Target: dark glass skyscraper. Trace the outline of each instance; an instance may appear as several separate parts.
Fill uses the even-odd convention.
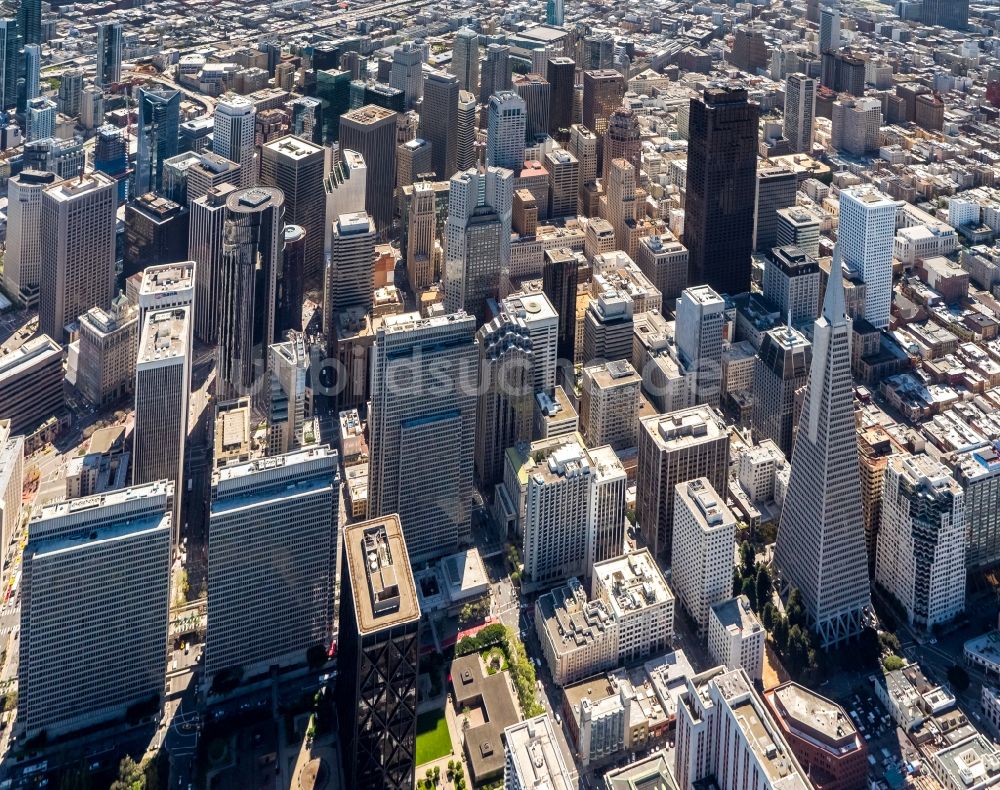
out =
[[[162,186],[163,170],[165,160],[177,154],[179,145],[179,116],[180,94],[179,90],[153,89],[139,88],[138,147],[136,171],[136,196],[150,191],[159,192]]]
[[[41,0],[21,0],[18,10],[18,26],[22,36],[22,45],[35,44],[42,45],[41,18],[42,14],[41,7]]]
[[[703,99],[692,99],[690,105],[688,163],[684,236],[683,240],[689,251],[690,284],[709,284],[718,293],[733,294],[749,291],[751,282],[751,256],[754,229],[759,107],[750,102],[745,88],[719,86],[705,89]]]
[[[350,72],[334,69],[316,70],[316,94],[322,103],[321,111],[323,126],[322,142],[336,142],[339,138],[340,116],[347,112],[349,108],[351,76]]]
[[[20,60],[19,51],[18,22],[14,17],[0,18],[0,109],[6,110],[15,108],[17,101],[18,72]]]
[[[549,115],[549,132],[554,137],[559,136],[560,130],[564,130],[563,135],[568,140],[569,129],[573,122],[573,105],[575,73],[575,62],[569,57],[557,57],[548,60],[546,77],[551,86],[551,105]]]

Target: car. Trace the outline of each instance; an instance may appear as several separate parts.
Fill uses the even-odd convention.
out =
[[[561,715],[557,712],[556,712],[554,717],[555,717],[556,724],[561,726],[562,722]]]

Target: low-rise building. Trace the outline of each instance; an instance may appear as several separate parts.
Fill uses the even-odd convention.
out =
[[[619,652],[618,637],[618,624],[611,615],[604,601],[598,600],[588,601],[586,593],[578,579],[572,577],[566,584],[538,597],[535,604],[535,628],[555,685],[563,686],[618,665]]]
[[[753,680],[762,679],[766,633],[744,594],[718,603],[711,607],[708,624],[708,647],[711,658],[731,670],[742,667]]]
[[[504,769],[504,790],[537,790],[542,787],[548,790],[571,790],[570,774],[555,736],[552,724],[546,713],[508,727],[503,732],[506,749],[506,761]]]
[[[1000,752],[984,735],[977,734],[939,750],[926,762],[931,774],[946,790],[979,790],[1000,785]]]

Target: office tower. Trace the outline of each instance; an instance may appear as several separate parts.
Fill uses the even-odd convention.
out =
[[[788,74],[785,83],[785,97],[783,127],[783,135],[789,142],[790,148],[793,153],[803,152],[810,153],[812,149],[816,107],[816,96],[817,80],[800,73]]]
[[[241,166],[213,152],[203,152],[196,155],[197,160],[186,169],[186,200],[189,204],[223,184],[229,184],[236,188],[240,187],[243,179]]]
[[[735,294],[749,291],[751,279],[751,252],[753,247],[754,203],[737,197],[753,194],[756,186],[758,127],[758,105],[749,101],[745,88],[714,87],[705,90],[702,98],[690,101],[689,141],[683,242],[689,251],[690,283],[706,283],[721,294]]]
[[[589,448],[608,445],[617,451],[636,447],[639,410],[639,400],[642,380],[630,363],[624,359],[587,365],[583,366],[580,390],[580,419],[583,435]]]
[[[782,317],[786,317],[791,326],[800,326],[811,323],[817,317],[819,305],[820,277],[819,263],[815,259],[794,246],[774,247],[769,253],[764,269],[763,282],[763,294],[778,310]]]
[[[366,212],[341,214],[333,228],[328,279],[324,292],[324,320],[329,338],[334,325],[336,315],[349,307],[356,306],[367,312],[372,308],[374,281],[374,250],[376,231],[374,223]]]
[[[1000,556],[1000,461],[1000,455],[995,444],[989,444],[983,447],[956,453],[949,462],[963,490],[965,505],[965,517],[967,540],[966,566],[971,570],[976,570],[996,564]]]
[[[26,130],[25,140],[29,142],[35,140],[53,137],[55,128],[56,103],[49,99],[39,97],[31,99],[27,102],[26,113]]]
[[[827,285],[822,314],[816,321],[813,333],[813,352],[808,383],[791,460],[791,476],[782,512],[773,561],[784,584],[798,588],[811,624],[825,648],[857,636],[862,630],[862,615],[870,600],[860,489],[858,453],[852,402],[850,319],[846,316],[842,278],[834,276]],[[832,272],[840,270],[839,244],[835,250]]]
[[[351,73],[333,68],[316,70],[316,96],[320,99],[323,130],[323,143],[335,142],[339,140],[341,118],[349,109]]]
[[[23,47],[24,67],[24,100],[25,106],[32,100],[41,96],[40,76],[41,60],[41,49],[39,44],[28,44]]]
[[[460,84],[458,78],[440,71],[427,71],[424,76],[424,97],[421,111],[419,132],[421,136],[431,144],[431,154],[434,171],[439,179],[447,180],[457,171],[457,119]]]
[[[41,206],[41,261],[39,303],[39,330],[60,341],[64,338],[64,327],[92,306],[108,307],[114,292],[115,266],[115,217],[117,206],[115,181],[102,173],[94,172],[69,181],[48,184],[43,188]]]
[[[551,87],[549,83],[543,76],[533,73],[512,76],[512,85],[514,92],[525,102],[525,115],[526,119],[525,136],[526,141],[534,140],[537,135],[548,134],[550,123]]]
[[[221,278],[224,231],[226,216],[226,202],[229,195],[237,189],[233,184],[226,183],[213,187],[204,195],[193,201],[190,206],[188,253],[197,266],[194,332],[200,341],[213,345],[218,341],[219,307],[222,290]]]
[[[136,164],[136,194],[140,195],[150,191],[158,192],[161,188],[164,161],[178,153],[178,135],[180,90],[140,88],[138,92],[138,120],[137,124],[138,148]]]
[[[549,133],[554,137],[564,137],[568,135],[570,127],[573,122],[573,100],[575,89],[575,63],[572,58],[564,57],[554,57],[547,60],[545,76],[551,87],[550,91],[551,99],[549,117]]]
[[[477,165],[479,160],[479,156],[476,144],[477,116],[478,103],[475,96],[472,92],[460,91],[458,97],[455,135],[456,139],[456,170],[464,171]]]
[[[43,42],[42,27],[42,9],[40,0],[19,0],[17,7],[17,22],[23,44],[40,46]]]
[[[333,631],[339,490],[336,452],[325,446],[297,450],[285,455],[234,464],[213,471],[207,544],[208,604],[204,659],[206,678],[215,678],[219,672],[229,672],[238,680],[276,666],[301,665],[312,648],[329,649]]]
[[[318,282],[323,272],[323,241],[325,214],[324,167],[325,152],[321,146],[293,136],[285,136],[261,147],[261,172],[260,181],[262,185],[279,188],[284,195],[285,223],[299,225],[306,230],[304,266],[304,276],[311,281]]]
[[[406,113],[406,101],[404,92],[385,83],[373,82],[364,83],[364,92],[356,104],[352,103],[352,107],[359,107],[368,104],[374,105],[400,113]],[[362,81],[352,82],[352,90],[355,85],[360,85]]]
[[[473,169],[454,175],[450,181],[448,211],[445,227],[445,262],[443,276],[446,311],[453,312],[461,309],[482,319],[485,315],[485,299],[498,296],[501,273],[508,263],[510,255],[510,237],[513,195],[513,177],[509,169],[489,167],[484,170]]]
[[[135,420],[133,432],[132,481],[133,486],[160,480],[170,480],[175,490],[173,543],[176,547],[180,542],[181,507],[185,478],[183,469],[188,422],[192,348],[192,308],[186,306],[162,310],[151,310],[146,313],[141,331],[138,355],[136,360],[135,399]]]
[[[776,247],[785,247],[794,246],[807,256],[818,259],[819,251],[820,221],[818,215],[797,206],[777,210]]]
[[[266,366],[266,347],[274,341],[277,278],[282,256],[284,219],[284,197],[279,189],[262,186],[230,192],[226,198],[226,214],[219,271],[217,371],[220,396],[227,399],[237,394],[247,394]]]
[[[505,451],[519,443],[528,443],[531,439],[534,399],[533,375],[534,359],[532,339],[524,319],[507,313],[502,313],[481,327],[476,336],[479,354],[479,388],[475,456],[476,480],[481,489],[488,491],[503,479]]]
[[[609,70],[613,67],[614,49],[614,40],[609,32],[597,32],[584,35],[577,40],[577,58],[579,67],[584,71],[591,70]]]
[[[587,196],[596,181],[598,170],[598,139],[594,133],[580,124],[573,124],[570,129],[570,139],[566,149],[580,161],[580,192],[578,204],[578,213],[584,216],[591,217],[596,216],[596,210],[591,211]]]
[[[759,348],[753,376],[753,416],[752,427],[754,439],[759,442],[768,439],[772,440],[787,458],[791,456],[795,426],[795,409],[796,393],[807,381],[812,352],[811,344],[805,336],[791,327],[774,328],[764,334]]]
[[[22,494],[24,478],[24,450],[25,440],[23,436],[11,435],[11,424],[9,419],[0,420],[0,542],[5,547],[9,546],[14,530],[19,526],[22,509]]]
[[[492,43],[487,46],[482,69],[479,96],[480,101],[484,104],[488,104],[490,99],[494,94],[511,89],[512,73],[510,59],[510,48],[507,44]]]
[[[657,558],[668,557],[672,550],[675,488],[679,483],[705,476],[716,491],[725,491],[728,473],[729,438],[724,422],[715,410],[704,404],[661,415],[654,415],[640,419],[638,452],[636,517],[647,545]]]
[[[79,317],[78,364],[75,386],[88,402],[98,408],[103,408],[132,393],[135,381],[135,364],[138,346],[138,313],[122,293],[112,301],[110,311],[94,307]]]
[[[822,55],[830,51],[838,49],[840,45],[840,12],[832,8],[827,7],[820,10],[819,45],[819,54]]]
[[[721,368],[723,337],[725,321],[725,301],[710,286],[694,286],[684,290],[676,303],[676,344],[678,355],[686,371],[696,376],[696,397],[698,403],[705,403],[718,407],[721,393]]]
[[[881,101],[876,98],[868,97],[855,99],[844,96],[832,104],[832,121],[831,144],[836,150],[859,156],[864,156],[878,151],[880,143],[880,131],[883,118]]]
[[[461,90],[475,93],[480,84],[478,35],[471,29],[463,26],[455,35],[453,46],[453,54],[451,64],[451,72],[457,79]]]
[[[532,238],[536,235],[538,224],[538,203],[534,196],[528,188],[515,190],[513,198],[512,221],[512,232],[523,237]]]
[[[421,48],[412,42],[405,41],[393,50],[392,63],[390,71],[389,83],[391,87],[403,91],[405,110],[413,109],[423,95],[423,57]]]
[[[397,513],[406,525],[410,561],[415,562],[451,554],[470,535],[470,506],[472,496],[477,396],[476,389],[478,358],[475,343],[476,319],[462,313],[425,318],[412,313],[386,317],[375,333],[371,380],[369,512],[376,516]],[[416,357],[423,361],[419,367],[413,368]]]
[[[869,576],[874,576],[878,530],[880,526],[885,472],[890,457],[899,454],[907,454],[905,450],[886,429],[878,424],[858,431],[858,438],[862,508],[862,515],[865,534]],[[960,470],[963,463],[961,456],[956,456],[952,462],[956,476],[960,484],[965,482]],[[967,486],[964,494],[968,498],[971,494]],[[966,518],[972,518],[971,507]],[[970,544],[973,539],[970,534]]]
[[[766,166],[758,169],[756,179],[756,207],[754,227],[754,251],[768,253],[777,243],[777,213],[779,209],[795,206],[797,187],[797,177],[794,171],[785,166]]]
[[[13,17],[1,17],[0,22],[0,110],[10,110],[16,108],[18,95],[18,76],[20,63],[19,33],[17,20]]]
[[[435,196],[429,182],[420,182],[413,185],[413,194],[408,211],[406,263],[408,279],[412,290],[417,291],[427,287],[435,281],[435,257],[437,246],[437,229]]]
[[[845,92],[855,97],[863,97],[865,92],[865,76],[866,61],[849,53],[832,51],[822,54],[822,84],[837,93]]]
[[[381,234],[388,233],[391,228],[395,206],[394,193],[396,166],[395,162],[397,113],[372,105],[347,112],[340,118],[340,144],[343,149],[357,152],[366,164],[365,193],[365,208],[374,220],[377,231]]]
[[[23,558],[18,719],[28,739],[44,731],[50,738],[125,715],[130,707],[161,698],[166,668],[170,591],[172,485],[163,480],[88,498],[45,505],[33,518]],[[100,671],[79,672],[81,666],[100,667]],[[78,627],[83,617],[87,628]]]
[[[687,284],[688,270],[688,250],[670,234],[663,235],[657,234],[639,239],[635,261],[639,268],[660,292],[665,305],[680,297]]]
[[[342,737],[342,765],[348,787],[411,788],[415,782],[417,681],[420,646],[420,609],[408,555],[409,536],[404,539],[400,516],[390,515],[344,527],[342,571],[347,577],[341,585],[342,597],[338,666],[337,705]],[[407,523],[407,536],[412,534]]]
[[[521,721],[503,730],[503,741],[506,751],[506,760],[504,768],[504,790],[529,790],[540,787],[550,790],[571,790],[571,772],[567,767],[563,753],[556,739],[554,729],[548,714],[542,714],[533,718]],[[562,0],[549,0],[550,4],[557,1],[562,7]]]
[[[877,541],[875,581],[902,606],[910,626],[923,631],[950,622],[965,609],[966,571],[966,536],[964,492],[946,466],[931,456],[920,454],[911,456],[898,455],[889,458],[884,480],[881,520]]]
[[[596,298],[591,298],[584,315],[582,351],[583,362],[587,363],[605,360],[622,360],[631,358],[633,328],[634,302],[626,291],[612,287],[608,287],[600,292]]]
[[[256,105],[247,97],[232,93],[226,93],[217,100],[214,115],[213,152],[241,166],[241,182],[239,186],[248,187],[255,183],[258,169],[254,161],[255,149],[255,129]]]
[[[276,321],[276,336],[283,338],[288,331],[302,332],[302,314],[305,295],[304,277],[307,231],[300,225],[289,224],[284,226],[283,233],[282,262],[277,284]]]
[[[580,176],[580,164],[578,159],[570,153],[562,149],[556,149],[546,154],[543,164],[548,173],[549,189],[549,217],[556,218],[576,216],[577,210]]]
[[[126,141],[122,130],[110,124],[103,124],[97,131],[93,159],[94,169],[110,176],[117,182],[117,193],[119,205],[124,203],[127,197],[128,177],[128,162]]]
[[[584,71],[583,82],[582,124],[597,136],[597,164],[603,173],[603,143],[611,114],[621,107],[626,88],[625,80],[621,72],[608,68]]]
[[[963,30],[968,27],[969,17],[969,0],[924,0],[921,5],[922,20],[925,25],[934,25],[957,30]]]
[[[25,307],[34,307],[38,305],[42,258],[41,234],[42,230],[42,196],[45,189],[57,180],[53,173],[30,170],[22,170],[20,174],[8,179],[7,242],[3,270],[3,289],[12,300]]]
[[[397,188],[407,185],[411,185],[418,181],[420,176],[433,172],[433,167],[431,154],[432,146],[428,141],[418,137],[397,146],[397,173],[396,178]]]
[[[318,97],[299,97],[290,101],[287,105],[290,109],[291,113],[289,130],[295,135],[316,143],[323,143],[324,124],[323,103]]]
[[[671,586],[680,602],[698,626],[699,634],[708,630],[711,607],[731,598],[733,583],[733,560],[736,535],[736,521],[731,511],[707,478],[701,477],[676,485],[674,525],[671,561]]]
[[[494,93],[489,99],[486,162],[490,166],[507,168],[518,174],[523,169],[526,126],[526,106],[524,100],[511,90]]]
[[[365,211],[367,168],[364,158],[358,152],[350,150],[342,150],[337,154],[331,154],[333,158],[324,182],[326,214],[325,218],[324,253],[329,255],[332,236],[332,227],[341,214],[355,213]]]
[[[860,276],[865,285],[865,307],[864,316],[875,328],[884,329],[889,325],[892,299],[892,263],[897,213],[900,203],[891,199],[870,185],[843,189],[839,197],[840,217],[838,236],[843,261],[851,271]]]
[[[100,87],[110,86],[121,81],[121,71],[123,44],[123,30],[121,22],[99,22],[97,26],[97,42],[94,84]]]
[[[559,317],[551,303],[544,293],[532,292],[528,293],[520,292],[504,298],[500,304],[502,312],[523,320],[531,337],[533,356],[533,389],[535,393],[543,392],[552,396],[556,384]]]
[[[630,109],[620,108],[613,111],[608,120],[608,124],[603,141],[603,179],[608,180],[611,160],[620,159],[627,161],[634,169],[637,176],[642,166],[641,151],[640,130],[637,116]]]
[[[713,781],[721,787],[811,787],[811,781],[784,737],[781,729],[756,691],[747,672],[742,668],[728,671],[721,665],[686,680],[686,689],[678,696],[676,725],[677,729],[674,773],[678,786],[684,788],[700,786],[703,780]]]
[[[10,421],[12,432],[30,434],[43,423],[66,408],[63,387],[63,347],[45,334],[35,336],[14,350],[0,357],[0,414]]]
[[[74,118],[78,117],[80,113],[84,75],[82,70],[67,70],[61,77],[58,90],[58,107],[60,112],[69,117]]]
[[[301,333],[293,330],[288,332],[286,341],[273,344],[268,349],[269,358],[270,388],[267,421],[267,456],[278,456],[315,442],[316,436],[309,437],[306,432],[312,432],[314,423],[312,419],[313,404],[312,391],[308,384],[308,376],[311,364],[310,347]]]

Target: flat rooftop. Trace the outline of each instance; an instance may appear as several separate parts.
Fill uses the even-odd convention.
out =
[[[783,718],[789,729],[839,756],[844,753],[860,748],[855,727],[851,719],[841,706],[794,682],[788,682],[765,693],[772,703],[772,708]]]
[[[147,314],[142,334],[137,360],[137,364],[174,359],[184,356],[188,353],[190,321],[190,308],[185,306],[166,310],[154,311]]]
[[[535,790],[571,790],[570,775],[555,737],[552,725],[547,714],[542,715],[510,726],[504,732],[510,761],[514,764],[521,779],[521,786]]]
[[[709,406],[701,405],[660,415],[653,415],[641,420],[642,425],[662,449],[676,449],[718,439],[726,435],[725,425],[715,411]]]
[[[347,560],[347,571],[350,581],[359,633],[363,635],[401,624],[419,620],[420,612],[416,591],[399,517],[392,515],[347,526],[344,530],[344,543]]]
[[[26,342],[16,349],[0,357],[0,381],[9,377],[14,377],[26,371],[35,364],[50,359],[55,355],[62,356],[62,347],[47,335],[41,335]]]
[[[196,262],[192,261],[186,261],[147,267],[144,271],[139,290],[140,295],[153,295],[192,289],[194,284]]]
[[[600,597],[608,600],[617,618],[627,617],[649,607],[672,602],[674,596],[648,549],[643,548],[613,559],[593,564],[594,590],[603,590]]]
[[[322,155],[323,151],[322,147],[301,138],[290,135],[265,144],[263,148],[280,153],[284,157],[297,161],[305,159],[311,156]]]
[[[723,627],[728,631],[734,630],[742,634],[763,631],[762,625],[750,607],[748,599],[743,594],[734,598],[718,603],[712,607],[712,611]]]

